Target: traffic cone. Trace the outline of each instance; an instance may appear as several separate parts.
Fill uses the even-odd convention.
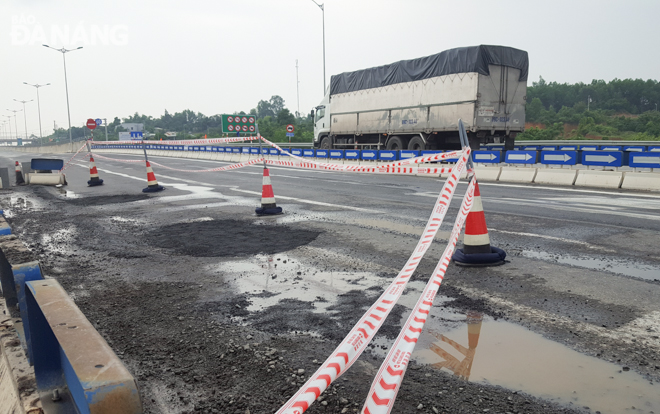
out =
[[[22,167],[18,161],[16,161],[15,164],[16,184],[17,185],[24,185],[25,183],[23,176],[22,169]]]
[[[94,161],[93,156],[90,155],[90,180],[87,182],[88,186],[98,186],[103,184],[103,180],[99,178],[98,172]]]
[[[271,215],[282,214],[282,208],[276,206],[276,202],[269,175],[269,170],[264,166],[263,175],[262,198],[260,208],[255,209],[256,214],[260,216],[263,215]]]
[[[503,264],[507,253],[498,248],[491,246],[489,237],[478,184],[475,181],[474,201],[466,220],[465,229],[464,244],[463,249],[457,249],[453,257],[454,262],[458,265],[467,266],[491,266]]]
[[[164,187],[160,186],[157,181],[154,173],[150,163],[146,160],[147,177],[148,183],[148,187],[143,189],[142,191],[145,192],[158,192],[164,190]]]

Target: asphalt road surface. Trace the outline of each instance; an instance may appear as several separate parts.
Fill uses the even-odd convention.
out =
[[[143,164],[96,158],[103,187],[87,187],[88,164],[79,160],[66,170],[68,187],[20,187],[2,191],[0,202],[14,231],[38,256],[46,275],[58,279],[140,382],[146,413],[273,413],[291,397],[339,343],[400,270],[416,244],[442,184],[439,179],[311,171],[274,167],[270,169],[275,195],[286,214],[262,219],[253,215],[261,195],[262,169],[256,166],[225,172],[180,172],[153,166],[164,192],[145,195],[146,173]],[[450,265],[392,411],[398,413],[557,413],[561,412],[660,413],[660,242],[660,193],[582,189],[483,182],[480,187],[492,244],[508,252],[505,266],[469,269]],[[311,406],[309,413],[359,413],[373,377],[439,259],[466,186],[462,182],[445,222],[397,305],[362,357]],[[173,168],[193,170],[229,165],[215,161],[152,157],[154,161]],[[33,154],[3,151],[0,160],[13,173],[13,160],[28,161]],[[139,160],[135,155],[102,154],[116,159]]]

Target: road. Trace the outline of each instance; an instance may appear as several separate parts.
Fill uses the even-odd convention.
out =
[[[417,242],[442,184],[438,179],[400,176],[362,175],[271,167],[271,176],[278,204],[286,214],[262,219],[253,216],[261,194],[261,166],[223,172],[180,172],[153,166],[164,192],[145,196],[146,174],[142,163],[125,163],[98,157],[97,164],[104,186],[87,188],[88,165],[77,161],[67,171],[68,187],[21,187],[2,194],[1,202],[16,233],[39,255],[46,274],[59,280],[139,380],[147,413],[221,412],[250,413],[273,412],[299,388],[329,354],[400,270]],[[657,248],[660,225],[660,194],[483,182],[480,186],[492,244],[508,252],[506,265],[488,268],[461,268],[451,264],[419,343],[392,412],[490,412],[547,413],[570,412],[660,412],[660,333],[660,255]],[[443,226],[397,305],[364,355],[307,412],[359,412],[378,367],[440,257],[466,184],[461,183]],[[229,164],[215,161],[152,157],[154,161],[175,169],[196,170]],[[32,154],[1,152],[3,166],[30,159]],[[139,160],[137,156],[103,154],[116,159]]]

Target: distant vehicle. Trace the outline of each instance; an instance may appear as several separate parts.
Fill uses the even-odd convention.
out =
[[[476,148],[485,143],[505,143],[505,149],[513,149],[516,135],[524,131],[528,59],[527,52],[509,47],[481,45],[448,50],[435,55],[332,76],[330,85],[322,102],[312,113],[314,120],[314,146],[322,149],[339,148],[386,149],[391,150],[460,149],[457,120],[461,118],[465,124],[471,148]]]

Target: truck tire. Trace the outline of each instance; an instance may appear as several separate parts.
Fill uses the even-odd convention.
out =
[[[425,144],[421,137],[414,137],[409,141],[408,146],[408,150],[424,150],[425,148]]]
[[[397,136],[393,136],[392,138],[391,136],[387,143],[387,150],[403,150],[404,148],[403,142],[401,138]]]
[[[320,146],[320,149],[330,149],[331,147],[331,142],[330,138],[326,136],[322,138]]]

